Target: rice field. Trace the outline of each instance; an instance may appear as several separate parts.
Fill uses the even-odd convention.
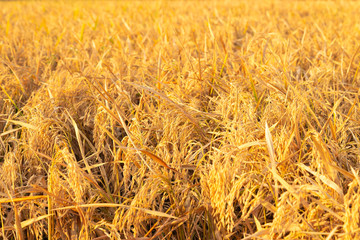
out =
[[[359,2],[331,1],[266,1],[86,1],[0,2],[0,239],[125,239],[129,240],[164,239],[320,239],[360,239],[360,75],[360,41]]]

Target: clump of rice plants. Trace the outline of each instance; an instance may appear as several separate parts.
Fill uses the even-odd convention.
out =
[[[359,69],[360,65],[360,26],[357,22],[360,3],[303,1],[287,3],[273,0],[249,2],[160,1],[118,2],[109,1],[87,2],[2,2],[0,13],[0,200],[0,239],[7,239],[297,239],[360,239],[360,145]]]

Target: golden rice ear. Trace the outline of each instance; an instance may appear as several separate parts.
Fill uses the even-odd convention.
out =
[[[142,86],[131,82],[124,82],[127,84],[134,86],[138,88],[143,89],[151,93],[160,97],[168,103],[172,105],[181,113],[188,118],[190,122],[192,122],[196,130],[199,134],[202,137],[207,140],[208,140],[204,132],[201,128],[199,123],[197,119],[193,118],[182,106],[168,98],[167,96],[151,88],[146,86]]]

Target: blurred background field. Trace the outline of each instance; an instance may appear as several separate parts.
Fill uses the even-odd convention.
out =
[[[111,1],[31,2],[0,2],[0,239],[315,239],[360,239],[360,157],[359,140],[360,107],[359,103],[360,29],[358,2],[304,1],[287,2],[283,1],[157,1],[115,2]]]

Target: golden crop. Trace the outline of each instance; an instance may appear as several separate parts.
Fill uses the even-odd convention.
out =
[[[145,1],[1,2],[0,13],[0,239],[275,239],[360,239],[360,127],[359,78],[360,56],[360,28],[359,15],[360,3],[336,1]]]

